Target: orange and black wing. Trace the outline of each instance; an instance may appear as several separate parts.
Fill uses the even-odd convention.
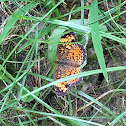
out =
[[[79,67],[72,67],[65,65],[61,65],[57,64],[57,66],[55,68],[54,75],[53,73],[53,78],[54,80],[61,79],[61,78],[76,74],[81,72],[81,68]],[[67,81],[61,82],[54,85],[54,88],[56,92],[57,96],[63,96],[70,90],[72,86],[75,86],[81,83],[82,81],[82,77],[78,78],[71,79]]]

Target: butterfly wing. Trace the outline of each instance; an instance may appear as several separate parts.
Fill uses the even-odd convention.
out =
[[[55,80],[65,77],[76,74],[81,72],[81,68],[80,67],[76,67],[75,69],[75,67],[71,67],[66,65],[60,65],[58,64],[55,68],[54,74],[53,75],[53,79]],[[66,94],[71,88],[73,86],[80,84],[82,80],[82,77],[78,78],[71,79],[67,81],[61,82],[54,85],[54,88],[56,92],[57,96],[62,96]]]
[[[76,66],[80,66],[85,61],[86,57],[86,51],[83,45],[79,43],[75,43],[77,44],[59,44],[58,46],[57,53],[57,57],[58,61],[63,61],[67,63],[68,63],[69,66],[69,63],[71,67],[71,65]]]

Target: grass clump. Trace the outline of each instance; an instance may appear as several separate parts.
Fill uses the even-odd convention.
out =
[[[34,126],[43,125],[63,125],[76,126],[74,125],[83,126],[103,126],[107,125],[112,126],[126,125],[125,118],[125,102],[126,64],[126,45],[125,34],[126,36],[125,27],[125,7],[126,1],[99,1],[95,0],[90,4],[86,1],[78,1],[50,0],[45,0],[39,1],[35,0],[7,1],[3,0],[0,4],[1,17],[0,20],[1,25],[0,28],[0,100],[1,98],[0,107],[0,125],[36,125]],[[85,46],[87,50],[87,65],[83,68],[84,72],[53,81],[52,77],[55,65],[53,61],[56,57],[57,45],[61,36],[65,30],[71,31],[75,32],[78,37],[79,42]],[[74,88],[64,97],[57,97],[53,88],[54,84],[76,78],[78,77],[84,77],[83,83],[76,88]]]

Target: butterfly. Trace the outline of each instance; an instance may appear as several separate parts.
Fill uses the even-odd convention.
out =
[[[70,32],[66,34],[65,34],[62,36],[61,37],[60,42],[64,44],[58,44],[57,53],[57,61],[55,61],[53,62],[57,64],[56,66],[53,75],[53,79],[55,80],[72,75],[79,73],[82,71],[82,68],[79,66],[83,64],[86,58],[86,50],[82,44],[78,43],[74,43],[72,42],[77,42],[78,40],[74,32]],[[63,96],[67,94],[67,93],[71,88],[73,86],[79,85],[82,81],[83,78],[81,77],[73,79],[67,81],[61,82],[54,85],[54,88],[56,92],[57,96]]]

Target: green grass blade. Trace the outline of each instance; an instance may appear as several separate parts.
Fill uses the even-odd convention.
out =
[[[27,94],[21,97],[23,98],[29,96],[27,95],[32,95],[37,92],[51,86],[57,83],[58,83],[70,80],[71,79],[82,77],[96,74],[101,73],[102,73],[102,70],[100,69],[96,70],[93,70],[85,72],[79,73],[80,74],[75,74],[70,76],[59,79],[48,84],[44,86],[43,86],[38,89],[28,93],[29,94]],[[113,71],[124,70],[126,69],[126,66],[121,66],[119,67],[115,67],[107,68],[107,72]]]
[[[54,21],[51,20],[46,22],[49,22],[47,23],[56,24],[61,26],[65,26],[70,28],[75,29],[80,32],[82,32],[82,33],[86,31],[90,32],[91,29],[89,27],[77,24],[70,22],[63,21],[59,20],[52,20]],[[110,34],[111,33],[106,33],[102,31],[99,31],[101,36],[105,36],[103,37],[108,38],[110,39],[123,44],[126,45],[126,41],[125,38],[120,38]]]
[[[94,22],[94,23],[90,25],[91,29],[91,31],[92,39],[94,47],[97,57],[99,64],[102,70],[104,76],[106,80],[107,81],[108,81],[108,77],[106,69],[105,61],[104,59],[103,50],[102,48],[100,35],[99,28],[99,24],[98,22]],[[98,19],[98,5],[97,0],[94,0],[91,5],[90,14],[90,22],[97,21]]]
[[[109,126],[113,126],[122,118],[126,115],[126,111],[125,111],[122,113],[113,120],[109,125]]]
[[[71,116],[67,116],[55,114],[43,112],[36,111],[25,109],[24,110],[28,112],[35,113],[47,116],[55,117],[64,118],[65,120],[69,120],[73,123],[72,121],[76,121],[75,122],[77,121],[76,125],[78,122],[79,126],[81,126],[83,125],[79,125],[81,124],[81,122],[86,124],[84,125],[83,126],[91,126],[87,124],[91,124],[97,126],[104,126],[104,125],[97,123],[85,120],[81,119]]]

